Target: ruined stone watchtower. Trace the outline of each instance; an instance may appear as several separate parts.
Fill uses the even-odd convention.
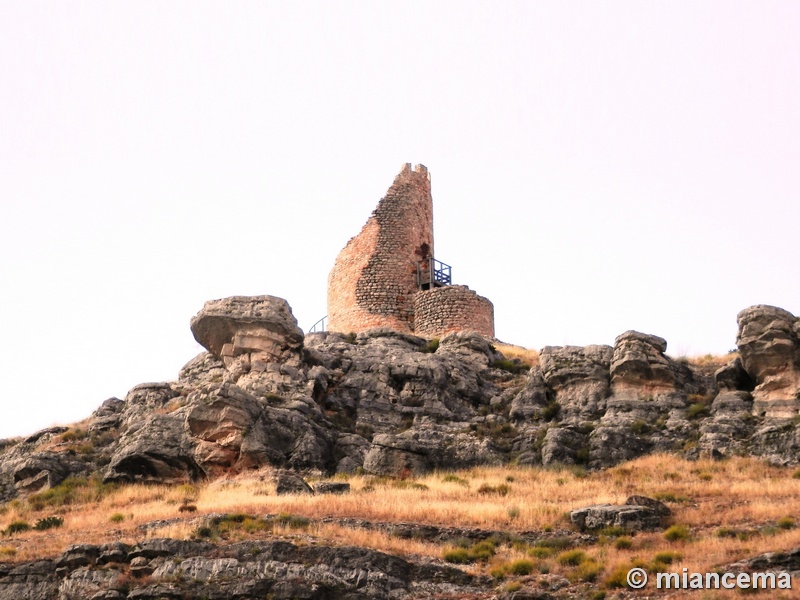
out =
[[[425,166],[406,163],[358,235],[350,239],[337,258],[328,280],[328,330],[343,332],[357,332],[376,327],[388,327],[396,330],[432,336],[462,330],[474,330],[488,337],[494,337],[493,304],[466,287],[451,285],[449,267],[434,259],[433,217],[430,176]]]

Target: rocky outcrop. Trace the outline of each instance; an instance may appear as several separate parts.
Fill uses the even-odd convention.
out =
[[[84,545],[69,547],[59,558],[15,565],[0,564],[0,600],[46,600],[121,599],[154,600],[177,598],[189,600],[239,598],[297,598],[327,600],[351,598],[373,599],[434,596],[444,591],[468,597],[482,591],[475,578],[456,568],[431,563],[415,562],[371,550],[353,547],[299,546],[283,541],[255,541],[219,546],[203,542],[165,539],[150,539],[131,547],[119,544],[99,546]]]
[[[139,384],[122,400],[108,399],[79,431],[52,427],[27,438],[0,443],[0,502],[43,490],[71,477],[101,473],[107,481],[179,482],[207,478],[266,466],[318,475],[364,471],[382,476],[514,461],[521,465],[560,464],[602,468],[652,452],[676,452],[688,457],[754,454],[778,464],[800,464],[800,433],[796,422],[797,318],[779,308],[756,306],[739,314],[741,356],[714,372],[668,357],[664,339],[630,330],[619,336],[613,346],[545,347],[538,364],[527,371],[498,353],[490,341],[472,331],[446,335],[437,344],[411,334],[380,327],[352,335],[317,333],[302,337],[286,301],[268,296],[239,297],[211,302],[192,320],[193,332],[209,349],[182,367],[177,381]]]
[[[800,319],[787,311],[773,306],[757,305],[741,311],[737,317],[739,328],[737,339],[743,368],[756,385],[753,391],[754,403],[753,408],[756,414],[767,417],[790,418],[800,413]]]
[[[654,499],[641,496],[631,496],[624,505],[617,505],[605,504],[589,506],[571,511],[570,516],[570,521],[581,530],[596,530],[611,527],[620,527],[629,531],[643,531],[661,528],[671,512],[664,504]]]
[[[266,295],[253,297],[238,296],[206,302],[203,308],[191,321],[191,329],[195,339],[217,358],[222,360],[229,370],[240,369],[245,372],[264,370],[269,363],[276,362],[300,348],[303,341],[303,332],[299,328],[288,304],[284,299]]]

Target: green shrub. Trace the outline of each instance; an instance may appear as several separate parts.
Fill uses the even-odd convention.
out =
[[[466,564],[473,562],[467,549],[463,548],[453,548],[443,552],[443,559],[447,562],[454,564]]]
[[[644,420],[640,419],[636,419],[630,424],[630,428],[632,432],[638,435],[642,435],[650,432],[651,428],[649,424]]]
[[[619,550],[624,550],[632,548],[633,543],[632,538],[625,536],[623,536],[616,539],[614,543],[615,548]]]
[[[461,546],[449,549],[444,552],[443,557],[446,561],[457,564],[465,564],[475,562],[486,562],[495,554],[497,542],[491,539],[486,539],[469,546],[469,540],[460,540],[455,543]]]
[[[560,411],[560,406],[557,401],[553,400],[544,407],[541,412],[541,417],[546,421],[550,421],[556,418]]]
[[[791,529],[795,527],[795,518],[788,516],[779,519],[776,524],[780,529],[786,530]]]
[[[30,530],[30,525],[26,521],[18,520],[9,524],[4,533],[9,536],[18,533]]]
[[[604,535],[608,537],[620,537],[625,535],[629,532],[625,528],[618,526],[609,526],[602,529],[597,533]]]
[[[587,559],[579,564],[574,571],[570,574],[569,579],[575,581],[594,582],[603,570],[602,565],[592,559]]]
[[[504,591],[507,593],[512,593],[521,590],[523,586],[519,581],[510,582],[504,586]]]
[[[449,483],[456,483],[463,486],[468,487],[470,483],[466,480],[454,474],[447,474],[442,478],[442,482]]]
[[[628,573],[633,566],[624,564],[616,567],[604,581],[605,587],[613,589],[616,588],[628,588],[628,581],[627,579]]]
[[[309,527],[311,520],[303,516],[287,514],[283,513],[278,516],[277,520],[278,524],[291,529],[306,529]]]
[[[554,550],[563,550],[569,548],[573,545],[572,541],[569,537],[563,536],[541,539],[535,542],[535,547],[546,548]]]
[[[8,546],[0,547],[0,557],[6,557],[10,558],[16,555],[17,551],[14,547]]]
[[[439,338],[434,338],[430,340],[421,348],[421,352],[428,353],[435,353],[439,346],[440,341]]]
[[[530,559],[516,559],[508,565],[507,572],[512,575],[522,576],[531,574],[533,572],[535,564]]]
[[[690,419],[697,419],[702,418],[708,416],[710,412],[709,408],[706,404],[702,403],[696,403],[690,405],[687,411],[687,417]]]
[[[677,541],[689,539],[690,535],[689,529],[684,525],[673,525],[666,530],[663,535],[664,539],[668,541]]]
[[[555,552],[554,548],[536,546],[529,549],[527,552],[532,557],[541,559],[551,557]]]
[[[561,553],[557,558],[558,564],[576,566],[587,560],[587,556],[585,552],[579,549],[573,549]]]
[[[483,495],[493,495],[506,496],[510,491],[510,486],[506,484],[500,484],[496,486],[489,485],[484,483],[478,488],[477,493]]]
[[[493,368],[503,370],[515,374],[528,371],[530,370],[530,366],[523,363],[518,359],[512,360],[502,358],[494,361],[489,365]]]
[[[42,531],[54,528],[57,528],[62,526],[64,522],[63,518],[56,516],[50,516],[38,520],[34,526],[34,529],[38,531]]]
[[[124,521],[125,519],[125,515],[121,513],[113,513],[109,518],[110,521],[114,523],[119,523]]]
[[[674,562],[679,560],[683,558],[683,555],[680,553],[672,551],[663,551],[656,554],[653,559],[654,562],[663,564],[670,565]]]

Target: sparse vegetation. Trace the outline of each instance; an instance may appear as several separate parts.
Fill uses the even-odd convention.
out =
[[[50,516],[38,520],[34,526],[34,530],[41,531],[60,527],[64,524],[64,519],[60,517],[56,516]]]
[[[489,365],[493,368],[498,369],[514,374],[518,374],[529,370],[530,366],[522,362],[518,359],[514,359],[512,360],[503,358],[495,360]]]
[[[274,485],[258,474],[244,473],[225,481],[175,487],[134,485],[105,488],[92,480],[75,480],[32,502],[23,499],[0,506],[0,525],[11,553],[0,552],[0,559],[11,562],[56,555],[73,543],[136,542],[143,524],[165,522],[146,530],[149,537],[198,538],[215,541],[249,541],[279,534],[297,543],[327,543],[363,546],[403,556],[426,556],[443,559],[477,574],[497,576],[499,592],[521,579],[525,588],[538,585],[536,579],[557,576],[582,589],[576,597],[627,587],[623,579],[633,564],[649,570],[666,565],[665,571],[683,566],[701,572],[767,551],[786,550],[800,545],[800,530],[788,515],[800,514],[800,479],[793,478],[794,469],[776,467],[751,459],[683,461],[671,455],[652,455],[603,471],[576,474],[565,468],[483,467],[454,472],[436,472],[421,476],[406,472],[403,479],[350,474],[351,494],[336,496],[276,496]],[[599,531],[598,542],[578,545],[574,533],[566,531],[565,515],[573,508],[600,503],[619,503],[633,493],[669,501],[678,524],[663,532],[639,532],[634,537],[617,527]],[[436,542],[413,535],[401,537],[378,529],[362,529],[328,521],[332,518],[354,518],[376,523],[414,523],[509,532],[506,537],[470,542]],[[64,520],[62,526],[38,532],[34,524],[53,515],[37,507],[46,502],[56,503],[53,513]],[[514,537],[525,532],[542,532],[535,542]],[[196,505],[197,513],[179,513],[179,506]]]
[[[421,352],[426,353],[435,353],[439,346],[440,341],[439,338],[434,338],[427,341],[425,345],[420,349]]]

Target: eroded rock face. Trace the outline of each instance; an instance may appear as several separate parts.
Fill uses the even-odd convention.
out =
[[[268,364],[279,361],[289,353],[296,352],[303,344],[303,334],[296,321],[287,302],[283,299],[267,295],[251,297],[238,296],[206,302],[203,308],[191,321],[191,329],[195,339],[217,358],[222,360],[229,370],[237,363],[243,372],[266,370]]]
[[[788,311],[776,307],[764,305],[756,305],[740,312],[737,318],[739,327],[737,339],[743,368],[756,384],[753,391],[754,403],[753,410],[757,415],[780,418],[790,418],[800,413],[800,320]]]
[[[324,600],[362,598],[375,599],[408,597],[412,591],[427,597],[438,597],[444,592],[462,597],[475,597],[486,590],[477,586],[480,581],[458,569],[426,562],[411,562],[395,556],[358,547],[299,546],[283,541],[260,541],[216,546],[207,543],[164,539],[151,539],[121,550],[114,544],[99,546],[84,545],[71,547],[56,559],[11,565],[0,564],[0,600],[46,600],[125,599],[154,600],[164,598],[300,598]],[[117,552],[117,559],[111,563],[100,561],[110,551]]]
[[[141,384],[132,389],[123,400],[109,399],[95,412],[80,435],[65,436],[66,428],[50,428],[20,440],[0,441],[0,502],[43,490],[67,478],[100,472],[110,481],[177,482],[266,467],[304,471],[316,476],[360,471],[388,475],[510,462],[526,465],[571,464],[601,469],[651,452],[676,452],[689,457],[753,454],[778,464],[800,464],[800,429],[777,399],[791,400],[797,320],[781,309],[756,307],[740,314],[742,357],[715,372],[673,360],[665,354],[666,342],[655,336],[630,331],[618,337],[614,346],[548,347],[541,352],[541,362],[526,373],[510,369],[488,339],[467,331],[443,337],[437,346],[420,337],[380,327],[351,336],[319,332],[303,339],[285,302],[269,297],[215,301],[195,319],[196,332],[213,351],[201,353],[184,366],[177,381]],[[257,346],[236,335],[257,323],[278,346]],[[242,354],[221,352],[226,343],[242,350]],[[265,359],[265,368],[252,368],[255,355]],[[765,407],[781,407],[765,416]]]
[[[662,503],[656,500],[642,496],[631,496],[624,505],[613,505],[609,504],[595,505],[574,510],[570,514],[570,521],[582,530],[595,530],[607,527],[621,527],[629,531],[642,531],[656,529],[663,526],[666,518],[670,515],[670,510]]]

